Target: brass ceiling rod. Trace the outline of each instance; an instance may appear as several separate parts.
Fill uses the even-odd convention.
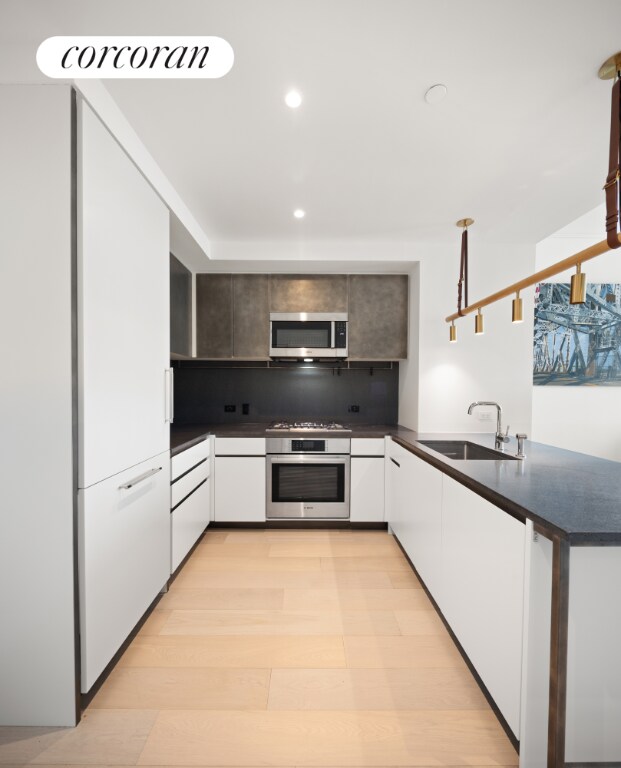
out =
[[[536,284],[596,257],[610,250],[607,240],[602,241],[556,263],[472,304],[462,310],[462,316],[474,312],[499,300],[512,295],[526,288]],[[447,323],[453,322],[461,317],[457,312],[444,318]]]
[[[621,245],[621,233],[615,232],[616,222],[612,232],[608,232],[608,239],[604,240],[529,276],[477,302],[473,303],[446,317],[445,322],[452,324],[450,341],[456,340],[454,322],[461,317],[476,311],[479,315],[482,308],[502,299],[515,294],[518,301],[520,291],[568,270],[575,266],[578,270],[572,278],[571,303],[580,303],[584,302],[585,275],[581,272],[581,266],[584,262],[596,257]],[[621,51],[608,58],[600,68],[598,73],[599,79],[621,79]],[[614,184],[619,185],[619,170],[617,166]],[[467,226],[465,219],[458,222],[458,226]],[[516,321],[516,309],[514,300],[514,321]],[[613,94],[613,121],[615,116]],[[608,182],[604,188],[611,186],[612,182]],[[482,323],[478,323],[481,327],[478,332],[482,332]],[[521,320],[521,306],[518,313]],[[614,141],[611,137],[611,147]]]

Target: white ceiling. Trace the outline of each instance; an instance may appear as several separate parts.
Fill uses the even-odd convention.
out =
[[[261,0],[0,0],[0,40],[7,50],[30,51],[22,66],[31,68],[37,43],[54,34],[186,34],[223,36],[235,50],[234,69],[222,80],[114,80],[106,86],[212,241],[321,240],[456,241],[455,219],[474,216],[479,237],[492,242],[536,242],[600,203],[607,162],[610,85],[597,79],[598,65],[621,47],[618,23],[621,0]],[[426,88],[440,81],[448,86],[448,97],[432,107],[423,100]],[[295,85],[305,98],[297,112],[283,104],[284,92]],[[308,217],[298,222],[291,215],[295,207],[305,208]]]

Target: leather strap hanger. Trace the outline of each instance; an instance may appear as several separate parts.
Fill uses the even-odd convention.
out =
[[[621,242],[618,234],[619,228],[621,200],[620,165],[621,143],[621,76],[619,72],[612,88],[612,99],[610,141],[609,171],[604,188],[606,200],[606,220],[607,242],[611,249],[621,247]]]
[[[464,308],[468,307],[468,234],[467,227],[464,227],[462,234],[461,247],[460,270],[460,275],[458,283],[458,292],[457,309],[458,315],[462,316],[462,290],[463,288]]]

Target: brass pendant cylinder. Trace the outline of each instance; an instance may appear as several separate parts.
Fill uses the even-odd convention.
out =
[[[457,341],[456,334],[456,328],[454,324],[451,324],[450,329],[449,327],[450,335],[450,339],[449,337],[450,342],[455,342]]]
[[[475,317],[475,334],[484,334],[483,315],[479,312]]]
[[[519,296],[515,296],[517,297],[512,301],[512,323],[519,323],[523,322],[523,307],[522,300]]]
[[[574,305],[584,303],[586,300],[586,274],[579,271],[571,277],[570,298],[570,304]]]

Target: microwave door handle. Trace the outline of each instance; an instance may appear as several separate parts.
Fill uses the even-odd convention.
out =
[[[335,335],[335,322],[333,319],[330,324],[331,326],[331,343],[330,348],[333,349],[335,348],[335,342],[336,344]]]

